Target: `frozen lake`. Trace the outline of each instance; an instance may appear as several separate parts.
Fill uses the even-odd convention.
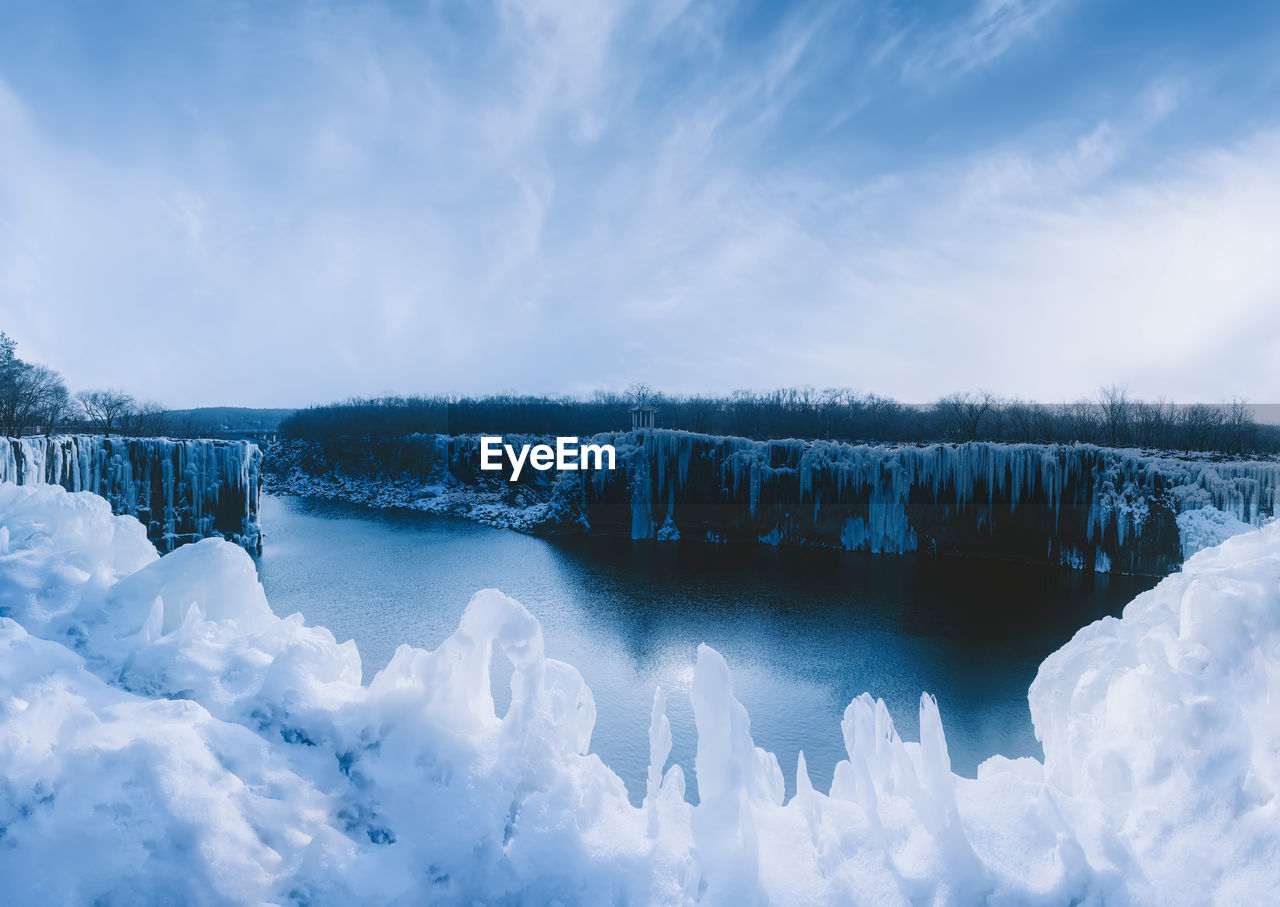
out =
[[[1085,574],[1016,564],[807,550],[746,549],[594,539],[545,540],[445,517],[299,498],[263,496],[260,519],[267,538],[257,568],[273,608],[281,616],[297,611],[360,647],[366,684],[401,642],[432,650],[454,630],[469,598],[480,588],[495,587],[520,600],[541,622],[548,655],[578,667],[594,693],[598,712],[591,748],[624,779],[634,803],[642,798],[648,757],[647,729],[654,685],[663,686],[673,733],[672,759],[683,766],[693,794],[696,738],[688,694],[698,642],[706,642],[725,655],[737,694],[750,713],[754,742],[777,755],[792,794],[797,753],[803,748],[815,788],[825,791],[844,750],[839,721],[848,702],[864,690],[885,700],[904,739],[915,739],[919,696],[923,690],[937,695],[955,771],[971,777],[982,760],[997,752],[1008,756],[1039,755],[1025,695],[1042,659],[1090,621],[1119,610],[1156,579]],[[496,658],[494,693],[500,714],[508,699],[509,666]]]

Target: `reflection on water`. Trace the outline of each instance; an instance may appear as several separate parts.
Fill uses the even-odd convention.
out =
[[[882,557],[825,551],[734,548],[592,539],[544,540],[444,517],[306,499],[263,496],[260,520],[268,536],[257,567],[274,610],[282,616],[296,611],[359,645],[367,683],[401,642],[432,650],[453,631],[472,592],[494,586],[520,600],[542,623],[548,655],[577,666],[594,693],[599,713],[591,748],[624,779],[634,802],[642,798],[648,757],[647,727],[654,686],[664,687],[674,739],[672,758],[684,767],[693,797],[696,738],[688,695],[697,644],[704,641],[726,656],[737,695],[748,709],[756,744],[778,755],[791,794],[797,753],[803,748],[816,789],[825,790],[844,751],[839,720],[848,701],[865,690],[885,700],[904,739],[916,739],[918,699],[923,690],[937,695],[955,771],[972,776],[981,760],[996,752],[1009,756],[1042,755],[1032,731],[1025,693],[1042,659],[1089,621],[1119,612],[1127,601],[1156,581],[1144,578],[1096,576],[1025,565],[919,557]],[[508,699],[509,665],[497,658],[494,687],[499,713]]]

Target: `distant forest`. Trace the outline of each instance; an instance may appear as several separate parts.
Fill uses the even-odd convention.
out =
[[[249,437],[266,442],[281,437],[306,440],[395,438],[416,433],[574,435],[582,437],[631,428],[630,408],[642,402],[656,408],[656,427],[764,440],[789,438],[898,443],[983,440],[1005,442],[1087,442],[1107,446],[1240,455],[1280,454],[1280,425],[1257,423],[1253,408],[1242,399],[1223,404],[1177,404],[1131,398],[1122,386],[1103,387],[1094,398],[1067,404],[1046,404],[1001,398],[985,391],[954,393],[927,405],[905,404],[891,398],[844,389],[818,390],[806,387],[763,392],[741,391],[726,396],[668,395],[641,384],[622,392],[598,392],[588,397],[505,395],[477,397],[441,396],[389,396],[356,399],[299,410],[219,407],[175,411],[109,387],[70,392],[56,370],[18,357],[16,341],[0,331],[0,433],[11,436],[81,431],[120,436]]]
[[[804,388],[735,393],[728,396],[673,396],[638,385],[623,393],[598,392],[588,398],[500,395],[480,397],[394,396],[356,399],[298,410],[280,422],[281,437],[314,440],[345,438],[383,439],[417,433],[587,435],[630,428],[629,409],[642,401],[657,408],[656,427],[760,439],[790,438],[905,443],[983,440],[1005,442],[1086,442],[1109,446],[1242,455],[1280,453],[1280,426],[1257,423],[1251,407],[1242,400],[1224,404],[1180,404],[1132,399],[1122,387],[1103,387],[1095,398],[1068,404],[1044,404],[1001,398],[986,392],[956,393],[924,406],[844,389],[820,390]]]

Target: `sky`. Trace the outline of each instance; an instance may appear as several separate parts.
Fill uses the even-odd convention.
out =
[[[551,0],[544,2],[6,2],[0,10],[0,328],[18,341],[20,356],[58,368],[73,390],[110,385],[167,405],[297,406],[374,393],[584,393],[642,382],[673,394],[801,386],[855,388],[920,403],[966,388],[1049,402],[1090,397],[1104,384],[1178,401],[1280,401],[1280,4],[1071,0],[822,3]]]

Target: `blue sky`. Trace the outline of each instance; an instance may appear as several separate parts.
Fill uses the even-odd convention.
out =
[[[1027,0],[933,3],[508,2],[496,3],[17,3],[0,12],[0,326],[19,340],[21,353],[59,368],[74,388],[113,385],[168,404],[298,405],[358,394],[397,392],[582,392],[642,381],[677,393],[802,385],[854,387],[920,402],[966,387],[1043,400],[1077,399],[1110,382],[1179,400],[1280,400],[1280,5]]]

